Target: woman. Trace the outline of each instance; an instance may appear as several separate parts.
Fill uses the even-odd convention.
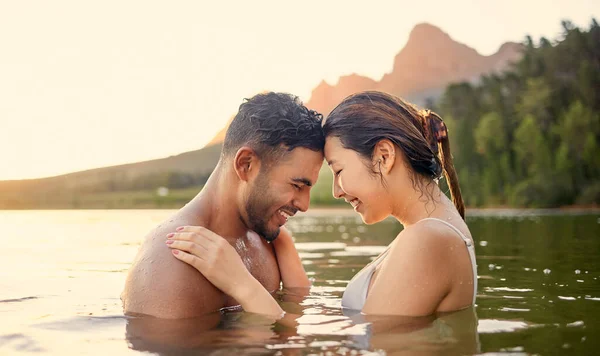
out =
[[[350,203],[366,224],[379,222],[391,215],[403,225],[404,229],[378,258],[361,270],[349,283],[342,299],[342,307],[361,311],[365,314],[420,316],[463,309],[474,304],[477,281],[474,248],[468,227],[464,221],[464,207],[451,155],[446,127],[438,115],[429,111],[418,111],[409,103],[386,93],[371,91],[355,94],[347,98],[332,111],[322,126],[326,137],[325,158],[334,174],[333,195]],[[272,297],[247,271],[234,249],[219,236],[201,227],[184,227],[180,232],[193,232],[202,237],[193,241],[204,253],[190,254],[190,244],[180,240],[189,239],[190,234],[176,234],[169,243],[176,257],[198,269],[216,286],[233,297],[248,311],[278,316],[284,313]],[[452,198],[452,203],[439,188],[437,183],[443,173],[446,177]],[[214,256],[230,261],[213,268]]]

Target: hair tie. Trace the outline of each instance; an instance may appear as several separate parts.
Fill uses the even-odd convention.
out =
[[[445,124],[437,114],[433,113],[429,110],[421,110],[420,115],[421,121],[425,135],[426,140],[429,142],[431,150],[437,155],[439,150],[437,144],[444,139],[448,137],[447,128]]]

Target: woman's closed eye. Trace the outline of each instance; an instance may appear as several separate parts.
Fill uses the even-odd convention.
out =
[[[334,176],[339,176],[339,174],[340,174],[342,170],[339,170],[334,173],[336,175]]]

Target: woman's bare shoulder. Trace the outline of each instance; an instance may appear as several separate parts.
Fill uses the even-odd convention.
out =
[[[391,252],[396,255],[404,255],[417,253],[421,255],[434,257],[438,255],[444,255],[448,249],[464,244],[463,240],[453,229],[441,222],[433,219],[427,219],[419,222],[406,228],[398,234],[393,244]]]

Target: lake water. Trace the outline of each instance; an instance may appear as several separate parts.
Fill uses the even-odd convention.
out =
[[[147,320],[123,316],[119,297],[130,264],[144,234],[174,212],[169,210],[0,211],[0,355],[48,354],[59,355],[112,355],[150,353],[165,355],[212,355],[403,354],[598,354],[600,333],[600,214],[509,211],[472,213],[467,220],[476,243],[479,284],[476,308],[433,318],[363,317],[341,311],[341,295],[349,279],[383,250],[402,228],[391,219],[372,226],[363,225],[356,215],[334,211],[318,211],[291,219],[288,225],[293,232],[306,270],[314,282],[308,296],[296,291],[281,292],[278,296],[284,309],[300,316],[296,327],[273,324],[260,316],[238,311],[208,315],[202,318],[179,321]]]

